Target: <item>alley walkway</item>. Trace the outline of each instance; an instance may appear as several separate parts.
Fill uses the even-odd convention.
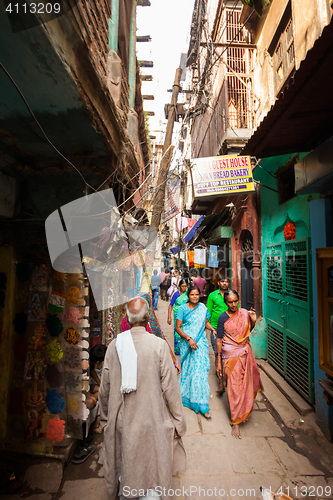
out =
[[[186,408],[187,432],[183,440],[187,454],[187,471],[174,477],[175,499],[228,498],[246,498],[261,499],[259,486],[271,487],[274,492],[281,487],[284,493],[288,493],[293,498],[303,498],[322,499],[333,498],[333,444],[328,442],[315,424],[313,411],[301,416],[281,393],[261,369],[264,392],[257,397],[253,412],[248,422],[241,427],[243,439],[237,440],[232,437],[229,422],[229,412],[226,394],[221,397],[216,396],[217,380],[214,371],[213,351],[211,349],[211,365],[209,380],[211,390],[210,405],[212,420],[208,421]],[[31,466],[27,469],[23,486],[19,494],[7,495],[0,495],[0,499],[17,500],[25,497],[31,500],[108,500],[103,475],[103,469],[98,463],[98,456],[102,441],[101,435],[95,434],[96,453],[81,465],[68,464],[63,472],[60,464],[54,461]],[[173,331],[166,321],[168,304],[160,299],[157,314],[168,341],[173,345]]]

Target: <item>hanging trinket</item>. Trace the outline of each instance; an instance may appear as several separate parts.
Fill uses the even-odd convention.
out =
[[[143,249],[137,249],[132,255],[132,259],[134,264],[138,267],[142,267],[145,264],[146,260],[146,255]]]
[[[54,443],[63,441],[65,434],[65,421],[60,419],[59,415],[54,416],[56,417],[50,419],[47,424],[46,431],[46,438],[52,442],[54,445]]]
[[[66,303],[66,299],[65,294],[59,291],[54,291],[56,292],[51,293],[48,303],[48,307],[50,311],[58,313],[61,312],[64,308]]]
[[[28,345],[28,349],[37,351],[38,350],[45,350],[46,346],[46,329],[44,323],[37,323],[34,329],[34,334],[31,339],[31,341]]]
[[[56,363],[60,361],[62,359],[63,355],[63,351],[59,343],[55,338],[47,343],[47,347],[46,347],[49,358],[49,359],[52,363]]]
[[[80,334],[79,333],[76,329],[75,327],[71,326],[72,327],[68,327],[65,333],[64,337],[67,343],[68,342],[70,344],[76,345],[78,342],[80,338]]]
[[[64,399],[56,389],[51,390],[47,389],[47,393],[46,400],[47,407],[51,414],[60,414],[63,410],[66,404]]]

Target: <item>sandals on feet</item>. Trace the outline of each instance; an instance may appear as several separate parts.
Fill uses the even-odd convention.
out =
[[[91,446],[80,448],[76,451],[71,461],[74,464],[81,464],[85,462],[88,458],[90,456],[94,453],[95,449],[95,446],[91,445]]]
[[[212,418],[210,413],[208,412],[202,415],[207,419],[211,419]]]

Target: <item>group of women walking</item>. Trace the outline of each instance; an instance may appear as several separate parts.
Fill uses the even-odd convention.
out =
[[[256,320],[255,312],[239,308],[239,297],[237,292],[229,289],[224,295],[224,300],[228,309],[219,318],[216,331],[209,322],[210,314],[206,306],[200,302],[200,291],[197,286],[191,286],[187,289],[186,281],[180,281],[178,287],[171,300],[168,313],[168,323],[171,324],[171,313],[173,308],[174,316],[175,354],[180,355],[181,371],[179,379],[183,405],[210,419],[209,406],[210,389],[208,382],[208,374],[210,366],[208,341],[206,334],[206,329],[210,330],[217,339],[217,351],[216,372],[219,378],[223,378],[226,386],[231,417],[232,435],[236,438],[241,438],[239,425],[247,420],[252,411],[255,397],[258,391],[262,389],[259,371],[250,344],[249,337]]]

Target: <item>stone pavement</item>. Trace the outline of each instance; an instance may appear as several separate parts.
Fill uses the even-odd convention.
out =
[[[229,411],[226,393],[222,397],[216,396],[217,380],[214,370],[214,354],[210,350],[211,366],[209,377],[211,391],[210,404],[212,419],[208,421],[185,407],[187,432],[183,439],[187,455],[187,471],[174,477],[175,498],[183,499],[222,498],[232,497],[236,499],[245,498],[261,499],[259,486],[271,487],[273,491],[279,490],[295,498],[325,499],[333,498],[333,444],[327,441],[315,423],[315,416],[313,410],[302,416],[290,403],[266,374],[261,370],[264,392],[258,395],[249,421],[241,426],[242,439],[238,440],[232,437],[229,422]],[[24,498],[31,500],[108,500],[103,477],[103,469],[98,463],[98,457],[102,442],[102,436],[97,434],[95,440],[96,452],[82,465],[67,464],[63,472],[61,465],[56,461],[30,466],[26,470],[22,487],[18,493],[10,495],[0,495],[0,499],[16,500]],[[168,304],[160,299],[157,314],[167,340],[173,345],[173,328],[166,323]],[[260,361],[261,366],[265,366],[265,362]]]

